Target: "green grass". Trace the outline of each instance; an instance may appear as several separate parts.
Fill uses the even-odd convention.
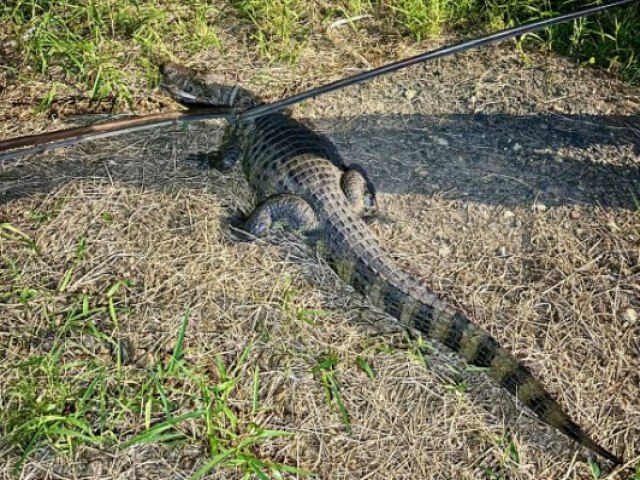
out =
[[[21,243],[29,247],[32,252],[37,253],[38,249],[36,244],[34,240],[28,235],[16,227],[9,223],[0,223],[0,239],[4,239],[9,241],[13,241]]]
[[[404,36],[418,41],[439,36],[443,33],[461,32],[468,35],[491,31],[593,4],[589,1],[521,0],[482,1],[478,0],[344,0],[327,6],[301,0],[230,0],[219,2],[208,0],[159,1],[93,0],[78,3],[67,0],[7,0],[0,5],[0,31],[17,42],[16,54],[11,56],[13,69],[25,82],[36,73],[49,79],[49,92],[41,97],[40,110],[47,110],[72,85],[76,93],[87,97],[92,101],[132,102],[132,85],[145,81],[149,88],[158,82],[155,64],[159,58],[192,55],[204,50],[222,49],[219,28],[232,22],[248,26],[248,40],[256,45],[261,56],[272,62],[295,62],[312,33],[321,33],[334,19],[367,14],[382,27],[385,37]],[[537,37],[545,45],[588,64],[594,64],[618,72],[628,81],[640,83],[640,5],[636,5],[556,27]],[[26,72],[25,67],[32,67],[32,73]]]
[[[187,307],[176,335],[175,345],[168,358],[156,355],[145,366],[133,365],[127,352],[130,342],[124,335],[123,321],[131,314],[127,304],[127,292],[133,285],[125,279],[117,280],[100,292],[73,294],[66,291],[85,258],[88,246],[85,237],[79,237],[74,260],[57,282],[49,286],[26,285],[17,259],[1,258],[3,264],[9,264],[2,301],[19,305],[34,318],[34,329],[20,337],[30,355],[7,365],[4,374],[3,393],[0,397],[0,437],[3,443],[14,447],[19,454],[14,466],[16,471],[41,448],[52,448],[62,454],[73,455],[79,446],[127,448],[136,445],[153,443],[174,446],[189,444],[204,446],[204,463],[192,478],[200,478],[212,470],[231,468],[244,472],[247,478],[275,478],[283,472],[300,475],[310,473],[283,463],[263,461],[254,454],[257,446],[274,438],[292,436],[289,432],[267,429],[258,424],[260,378],[258,366],[254,367],[253,401],[250,411],[239,411],[233,399],[254,344],[248,344],[236,360],[227,365],[220,356],[216,358],[213,375],[206,364],[189,362],[185,357],[185,341],[190,312]],[[36,244],[26,233],[4,223],[0,230],[4,239],[36,255]]]
[[[617,72],[626,80],[633,83],[640,83],[640,34],[640,4],[636,3],[628,7],[615,9],[604,13],[557,26],[549,29],[538,37],[548,46],[557,51],[575,58],[587,64],[596,64],[606,69]],[[510,26],[546,17],[559,13],[565,13],[603,2],[583,1],[585,0],[564,2],[547,0],[543,2],[528,0],[505,2],[488,2],[485,17],[497,27]]]
[[[484,22],[479,13],[483,8],[483,4],[474,0],[463,0],[459,1],[445,0],[396,0],[387,4],[387,8],[390,9],[391,18],[395,26],[403,33],[419,41],[428,38],[436,37],[443,33],[443,29],[462,29],[471,25],[480,25]]]
[[[251,22],[253,28],[251,35],[252,40],[258,44],[260,52],[263,56],[272,61],[295,61],[311,30],[308,7],[302,0],[275,0],[267,2],[262,0],[229,0],[232,7],[244,18]]]
[[[395,0],[384,4],[391,13],[391,21],[400,32],[419,41],[426,38],[435,37],[445,32],[459,31],[474,35],[484,31],[493,31],[548,17],[555,14],[566,13],[601,2],[578,0],[566,2],[554,0],[503,0],[499,1],[461,0]],[[640,5],[636,4],[554,27],[542,33],[527,36],[541,42],[546,46],[588,64],[596,64],[606,69],[618,72],[626,80],[633,83],[640,82],[640,23]]]
[[[340,392],[340,385],[337,374],[338,357],[334,354],[329,354],[319,359],[316,366],[312,368],[312,372],[317,375],[325,391],[325,400],[330,407],[334,403],[337,408],[347,435],[352,433],[350,417],[342,399]]]
[[[0,421],[3,426],[2,436],[22,451],[17,470],[39,447],[50,446],[60,452],[71,454],[81,445],[105,446],[118,444],[121,449],[141,444],[160,443],[172,446],[206,443],[209,459],[192,478],[199,478],[211,470],[221,468],[238,468],[261,479],[269,473],[286,471],[303,475],[308,473],[286,464],[262,461],[252,453],[255,446],[271,438],[292,436],[287,432],[266,429],[239,417],[229,403],[238,383],[238,369],[247,358],[244,354],[233,369],[217,358],[217,379],[214,383],[204,372],[204,366],[190,365],[183,359],[183,345],[188,313],[184,317],[173,354],[167,362],[156,361],[145,371],[124,370],[118,357],[115,369],[97,358],[66,360],[72,346],[64,339],[72,332],[80,330],[102,341],[115,342],[113,335],[97,329],[98,318],[109,309],[105,305],[84,310],[71,309],[63,327],[56,332],[50,352],[32,357],[11,367],[17,379],[8,385]]]
[[[482,467],[485,478],[489,479],[502,480],[514,477],[511,475],[521,469],[521,455],[516,442],[509,436],[492,438],[494,442],[499,445],[502,450],[502,454],[498,461],[498,466],[484,466]]]
[[[16,71],[23,65],[29,65],[42,75],[51,74],[60,68],[62,78],[73,81],[81,92],[94,101],[108,99],[131,102],[130,86],[137,76],[144,76],[151,86],[156,80],[156,70],[152,60],[173,52],[176,45],[185,53],[196,53],[202,50],[221,47],[214,25],[217,12],[213,2],[206,0],[191,0],[187,2],[158,2],[146,0],[131,2],[124,0],[92,0],[77,3],[66,0],[9,0],[0,4],[0,23],[5,25],[5,32],[18,42],[22,65],[15,65]],[[44,97],[41,108],[49,107],[63,83],[53,81],[48,95]]]

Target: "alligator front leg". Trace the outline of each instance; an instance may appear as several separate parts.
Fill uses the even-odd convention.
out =
[[[241,147],[236,134],[236,128],[232,125],[225,127],[225,131],[220,149],[207,152],[197,153],[191,156],[191,159],[205,162],[212,168],[222,171],[230,170],[237,164],[241,156]]]
[[[237,133],[237,129],[235,125],[228,125],[225,130],[221,147],[218,151],[207,153],[209,165],[219,170],[230,170],[237,164],[241,156],[241,147]]]
[[[343,174],[341,180],[341,187],[350,204],[354,210],[364,216],[371,216],[377,212],[377,204],[373,187],[367,179],[363,168],[357,164],[348,166]]]
[[[305,231],[312,230],[316,223],[316,216],[311,206],[302,198],[296,195],[288,194],[280,194],[270,197],[256,208],[246,221],[244,226],[244,230],[255,237],[263,237],[275,223],[281,223],[294,230]]]

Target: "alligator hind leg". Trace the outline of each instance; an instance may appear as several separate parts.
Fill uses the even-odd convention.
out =
[[[244,226],[244,230],[255,237],[263,237],[274,224],[281,223],[294,230],[312,230],[316,223],[316,219],[315,214],[311,206],[302,198],[296,195],[286,194],[280,194],[270,197],[256,208],[246,221]]]
[[[355,211],[364,216],[369,216],[374,215],[377,211],[377,205],[374,188],[368,179],[364,170],[361,166],[356,164],[348,166],[341,178],[341,187],[345,195]]]

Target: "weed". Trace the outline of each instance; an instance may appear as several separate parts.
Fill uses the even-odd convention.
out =
[[[49,320],[46,333],[40,335],[41,350],[24,361],[10,366],[6,392],[0,399],[0,434],[9,444],[19,448],[21,454],[14,468],[18,470],[35,451],[46,446],[71,455],[79,446],[88,444],[101,448],[117,445],[123,449],[138,444],[161,443],[169,446],[205,442],[211,459],[200,468],[193,478],[199,478],[214,469],[235,468],[264,479],[268,473],[286,472],[302,475],[309,473],[284,463],[264,462],[254,455],[255,447],[272,438],[292,436],[289,432],[265,429],[255,423],[255,415],[258,409],[259,373],[255,370],[253,415],[251,420],[245,420],[235,408],[232,398],[240,379],[239,375],[253,348],[251,343],[244,349],[233,367],[226,365],[220,356],[216,361],[217,379],[213,382],[203,366],[190,364],[185,357],[186,333],[191,310],[187,308],[181,322],[172,353],[165,362],[155,358],[146,369],[129,368],[122,353],[122,339],[118,339],[119,323],[127,311],[125,294],[131,282],[119,279],[101,293],[61,296],[58,290],[40,290],[37,294],[59,305],[60,298],[67,298],[68,304],[59,308],[66,312],[60,324]],[[84,348],[83,337],[89,337],[107,348],[115,362],[115,369],[109,359]],[[86,245],[81,237],[76,250],[78,262],[84,257]],[[20,292],[21,297],[34,294],[32,289]]]
[[[511,438],[510,440],[509,438],[508,445],[506,452],[510,461],[517,465],[520,465],[520,455],[516,444]]]
[[[473,365],[467,364],[469,365],[466,365],[464,370],[467,372],[472,373],[485,373],[489,371],[489,367],[480,367]]]
[[[0,4],[0,22],[5,23],[19,43],[24,64],[32,65],[40,74],[49,75],[53,67],[61,69],[67,84],[69,79],[79,82],[91,101],[99,101],[109,98],[115,101],[131,102],[130,83],[136,70],[148,70],[149,60],[162,54],[170,56],[176,46],[192,53],[211,47],[220,48],[221,44],[213,25],[217,12],[208,0],[192,0],[176,6],[168,2],[111,0],[74,3],[67,0],[56,1],[36,0],[10,0]],[[47,109],[53,102],[63,83],[51,82],[51,88],[40,104],[39,109]]]
[[[81,262],[84,258],[86,251],[86,239],[83,235],[78,239],[78,244],[76,248],[75,260],[72,265],[65,272],[58,286],[58,292],[64,292],[70,284],[71,278],[74,272],[78,267]]]
[[[380,342],[375,345],[375,350],[376,354],[393,354],[395,351],[394,347],[388,344],[383,342]]]
[[[411,347],[408,353],[408,355],[419,363],[427,370],[430,368],[429,359],[429,353],[432,348],[429,342],[422,337],[417,337],[414,339],[410,339]]]
[[[500,474],[490,467],[484,467],[484,473],[487,479],[494,480],[504,480],[504,477]]]
[[[506,478],[511,478],[508,471],[520,467],[521,463],[520,454],[517,445],[514,440],[508,437],[495,437],[495,442],[500,444],[504,449],[503,451],[497,467],[497,472],[494,468],[487,466],[483,466],[484,473],[487,479],[502,480]]]
[[[455,393],[456,395],[460,397],[467,393],[469,389],[469,384],[465,382],[456,382],[450,384],[444,385],[444,388],[450,391]]]
[[[38,210],[30,209],[25,212],[25,217],[32,221],[36,225],[40,225],[48,222],[51,218],[50,214]]]
[[[309,309],[296,306],[295,301],[301,290],[292,286],[292,281],[291,277],[287,276],[283,279],[282,308],[286,316],[290,319],[294,319],[314,326],[316,322],[316,318],[329,316],[331,312],[321,309]]]
[[[356,361],[357,365],[361,368],[362,371],[366,373],[370,380],[374,380],[376,375],[375,374],[372,367],[371,366],[362,356],[358,355],[357,357],[356,355]]]
[[[251,36],[257,43],[261,54],[271,61],[286,61],[293,62],[298,58],[299,52],[311,30],[311,26],[307,18],[309,14],[308,6],[301,0],[277,0],[269,2],[258,0],[230,0],[231,4],[242,17],[250,21],[254,27]]]
[[[600,478],[601,476],[601,470],[598,464],[591,458],[589,458],[588,461],[589,469],[593,479],[596,480]]]
[[[3,238],[7,240],[14,241],[22,243],[35,253],[38,253],[38,249],[36,244],[34,240],[28,235],[16,227],[9,223],[0,223],[0,238]]]
[[[49,109],[61,93],[70,90],[80,91],[93,103],[107,100],[131,105],[133,99],[130,87],[136,77],[143,77],[150,88],[158,84],[157,60],[183,53],[192,54],[209,49],[222,49],[222,44],[215,25],[220,22],[218,7],[208,0],[188,0],[178,4],[169,2],[110,0],[73,3],[68,0],[7,0],[0,5],[0,28],[17,41],[23,65],[11,65],[24,76],[34,76],[24,66],[31,66],[49,82],[49,88],[38,106],[39,111]],[[387,25],[388,29],[419,41],[453,30],[476,33],[501,28],[576,9],[589,3],[584,0],[571,1],[495,0],[484,2],[477,0],[395,0],[384,2],[373,0],[346,0],[326,8],[325,17],[367,14]],[[640,35],[640,5],[634,5],[552,28],[543,34],[527,36],[584,62],[620,72],[630,82],[640,82]],[[316,14],[316,4],[302,0],[279,0],[268,2],[257,0],[227,0],[234,11],[251,25],[250,37],[263,57],[271,61],[295,62],[312,32],[324,29]]]
[[[252,402],[252,414],[254,418],[258,411],[259,407],[260,378],[259,373],[260,375],[259,366],[255,366],[253,379]]]
[[[400,0],[387,5],[394,13],[396,23],[405,28],[412,37],[419,41],[440,34],[444,20],[442,16],[444,12],[443,9],[444,5],[438,0]]]
[[[122,443],[120,447],[125,448],[135,445],[153,443],[168,443],[174,446],[179,444],[184,443],[188,440],[189,436],[178,428],[180,424],[192,419],[200,418],[204,415],[204,411],[194,411],[175,417],[171,417],[164,421],[158,423],[141,433]]]
[[[337,355],[331,354],[322,358],[316,366],[312,368],[312,372],[318,374],[325,391],[326,402],[330,405],[335,402],[342,419],[346,432],[350,434],[352,430],[349,416],[340,394],[340,389],[335,368],[338,362]]]
[[[59,86],[59,82],[52,82],[52,83],[47,93],[40,102],[36,110],[40,112],[47,111],[50,107],[55,99],[55,95]]]

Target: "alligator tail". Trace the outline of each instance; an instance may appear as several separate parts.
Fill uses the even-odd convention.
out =
[[[330,262],[341,278],[367,297],[376,306],[409,327],[414,328],[426,337],[438,340],[450,349],[460,354],[468,364],[486,369],[487,375],[515,396],[545,423],[555,428],[580,444],[616,464],[622,463],[620,459],[591,439],[568,415],[527,368],[497,342],[492,336],[461,313],[454,310],[414,278],[398,269],[373,243],[374,239],[370,237],[363,241],[350,243],[354,245],[369,245],[357,253],[355,262],[350,258],[335,259]]]
[[[461,313],[450,314],[446,313],[427,319],[424,313],[418,311],[413,318],[413,326],[423,334],[438,340],[452,350],[462,355],[468,364],[478,367],[486,368],[486,373],[502,387],[514,395],[545,423],[555,428],[580,444],[616,464],[622,463],[620,459],[598,444],[575,423],[533,375],[529,369],[521,363],[510,353],[499,345],[496,340]]]

